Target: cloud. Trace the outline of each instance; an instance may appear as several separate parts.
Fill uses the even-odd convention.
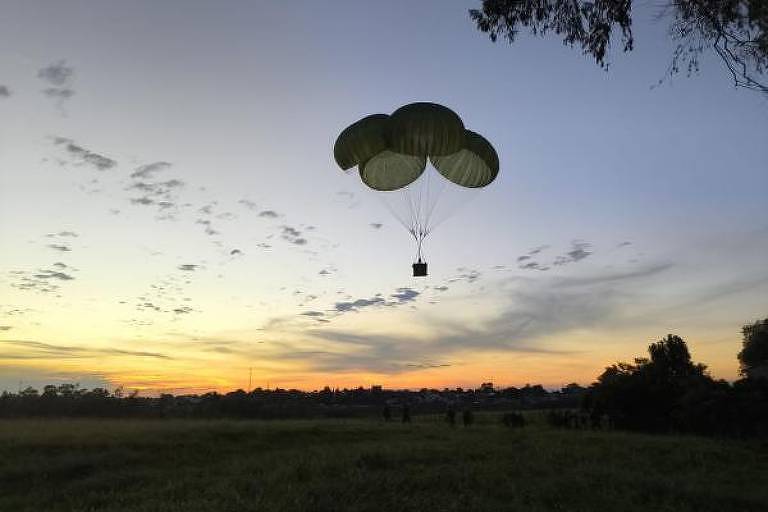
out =
[[[125,356],[144,357],[162,359],[173,359],[169,356],[161,353],[142,351],[137,351],[112,348],[101,348],[77,346],[65,346],[30,340],[0,340],[0,343],[19,349],[23,349],[23,352],[14,354],[1,354],[0,358],[29,359],[49,359],[72,358],[90,358],[106,356]]]
[[[308,361],[316,371],[365,371],[395,374],[415,368],[452,364],[451,360],[465,353],[502,351],[510,353],[551,354],[573,354],[573,350],[565,350],[542,344],[540,340],[571,331],[624,322],[626,314],[633,312],[638,296],[672,265],[659,263],[639,269],[594,274],[577,278],[546,278],[532,279],[516,277],[500,281],[495,301],[499,307],[497,312],[478,323],[471,324],[445,317],[419,317],[429,328],[430,336],[421,339],[408,336],[326,329],[304,330],[303,333],[322,342],[323,350],[313,351],[308,359],[305,345],[303,351],[288,345],[280,346],[274,357]],[[372,298],[340,303],[342,311],[381,306],[383,298],[378,295]]]
[[[579,241],[574,241],[572,244],[573,247],[571,251],[567,252],[567,255],[575,262],[579,261],[591,255],[592,253],[589,249],[591,248],[591,244],[587,242]]]
[[[531,256],[527,255],[522,255],[524,256],[519,256],[517,259],[518,262],[521,262],[527,260],[531,258]]]
[[[250,210],[256,210],[258,207],[256,203],[248,199],[240,199],[237,203],[241,204]]]
[[[178,269],[184,271],[194,271],[200,267],[200,265],[196,264],[183,264],[178,266]]]
[[[610,283],[631,281],[648,277],[661,273],[673,267],[673,263],[656,263],[635,270],[627,271],[615,271],[582,277],[571,277],[561,278],[553,282],[553,288],[588,287]]]
[[[54,63],[39,70],[36,76],[49,86],[42,90],[43,94],[48,97],[56,100],[57,104],[61,108],[64,102],[72,97],[76,93],[71,87],[71,80],[74,74],[74,69],[66,64],[64,60]]]
[[[456,269],[465,272],[448,280],[448,282],[452,282],[465,281],[469,283],[473,283],[479,279],[482,275],[479,271],[475,270],[468,270],[463,268]]]
[[[453,366],[449,363],[444,363],[440,364],[434,363],[409,363],[404,366],[415,368],[424,369],[433,368],[437,368],[448,367]]]
[[[134,172],[130,174],[130,178],[137,178],[146,179],[153,178],[155,174],[164,170],[172,166],[172,164],[168,162],[162,161],[152,163],[143,165],[136,168]]]
[[[578,240],[574,240],[571,244],[572,245],[571,250],[566,252],[565,255],[560,255],[556,257],[552,264],[556,266],[561,266],[580,261],[593,254],[591,250],[591,244],[588,242]]]
[[[303,316],[314,317],[320,317],[324,316],[324,313],[320,311],[306,311],[299,314]]]
[[[532,261],[530,262],[529,262],[519,266],[519,268],[527,270],[533,270],[546,271],[550,269],[551,268],[547,266],[543,266],[537,262],[533,261]]]
[[[394,298],[398,304],[402,304],[414,301],[421,293],[408,287],[404,287],[402,288],[398,288],[395,293],[391,294],[389,298]]]
[[[34,277],[40,279],[54,279],[67,281],[68,280],[75,280],[72,276],[62,272],[53,271],[49,270],[40,270],[38,274],[34,274]]]
[[[257,215],[260,217],[271,218],[275,218],[279,217],[279,214],[273,210],[263,210]]]
[[[333,310],[341,314],[348,312],[356,312],[366,308],[384,306],[391,307],[398,306],[415,301],[421,293],[408,287],[400,287],[387,297],[395,300],[388,300],[384,298],[383,294],[379,293],[369,298],[362,298],[354,300],[336,302],[333,307]]]
[[[126,190],[138,190],[146,194],[154,196],[160,196],[169,194],[174,189],[183,187],[186,185],[183,181],[176,179],[172,179],[162,182],[147,182],[141,181],[133,183],[126,188]]]
[[[12,326],[6,325],[0,325],[0,331],[7,331],[12,329]]]
[[[127,191],[138,191],[142,193],[141,197],[130,198],[130,203],[145,206],[156,205],[158,215],[154,218],[158,220],[175,220],[178,212],[178,191],[187,185],[184,181],[174,178],[163,181],[146,181],[159,172],[172,166],[167,162],[161,161],[145,165],[138,168],[130,175],[134,181],[123,189]],[[199,210],[211,209],[210,205]]]
[[[382,297],[378,295],[367,299],[359,299],[352,301],[348,301],[338,302],[334,304],[334,309],[338,312],[360,311],[360,309],[372,306],[385,304],[386,300]]]
[[[144,197],[135,198],[131,198],[130,201],[133,204],[149,205],[154,204],[155,201],[149,197],[143,196]]]
[[[370,223],[370,225],[372,228],[377,230],[382,228],[383,226],[383,224],[381,223]]]
[[[281,227],[282,232],[280,237],[287,241],[296,245],[307,245],[307,240],[301,236],[301,231],[289,226],[285,225]]]
[[[449,289],[447,286],[441,285],[443,286],[437,286],[433,288],[435,290],[441,292],[447,291]]]
[[[74,158],[79,165],[87,164],[96,168],[97,170],[102,171],[114,168],[118,164],[115,160],[98,153],[89,150],[80,145],[76,144],[73,140],[62,137],[54,137],[54,145],[63,145],[67,153]]]
[[[632,245],[632,242],[628,241],[625,241],[620,243],[615,247],[620,248]]]
[[[0,373],[0,393],[4,390],[15,392],[21,382],[23,387],[29,386],[40,390],[46,385],[64,383],[77,383],[86,388],[108,388],[113,385],[106,376],[96,372],[71,372],[58,369],[54,370],[49,367],[39,368],[28,362],[21,365],[3,364],[3,369]]]
[[[68,246],[56,244],[48,244],[47,247],[58,251],[65,252],[69,252],[72,250]]]
[[[73,68],[67,65],[66,61],[62,60],[39,69],[37,76],[42,80],[54,86],[62,86],[69,83],[74,73]]]
[[[57,233],[57,236],[62,237],[78,237],[78,235],[76,232],[70,231],[61,231]]]
[[[11,96],[11,92],[9,88],[8,87],[4,85],[0,85],[0,97],[7,98]]]

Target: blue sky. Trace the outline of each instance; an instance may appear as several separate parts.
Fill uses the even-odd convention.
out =
[[[494,44],[475,29],[466,12],[477,2],[428,2],[254,2],[8,2],[0,26],[0,85],[7,87],[0,106],[0,389],[59,379],[157,389],[229,389],[240,385],[250,366],[260,380],[304,387],[328,384],[473,385],[488,377],[507,384],[589,382],[607,363],[640,355],[648,343],[673,331],[687,338],[696,358],[710,365],[716,377],[735,378],[740,326],[768,312],[768,205],[763,194],[768,182],[768,99],[733,87],[719,62],[707,57],[698,76],[674,78],[652,88],[667,70],[673,44],[647,4],[635,8],[636,49],[631,54],[612,53],[608,72],[556,40],[523,36],[514,45]],[[501,162],[500,177],[436,230],[427,246],[431,277],[422,281],[408,276],[414,248],[406,233],[354,174],[344,175],[333,162],[332,145],[339,131],[365,114],[391,111],[414,100],[445,103],[496,146]]]

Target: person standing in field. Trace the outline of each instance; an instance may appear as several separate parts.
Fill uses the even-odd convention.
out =
[[[463,415],[462,417],[464,426],[467,427],[471,426],[474,421],[473,413],[472,413],[471,409],[468,408],[464,410]]]
[[[455,426],[456,418],[456,413],[455,409],[453,405],[449,405],[447,409],[446,415],[446,419],[450,426],[453,427]]]
[[[410,410],[408,404],[404,404],[402,410],[402,423],[410,423],[411,421]]]

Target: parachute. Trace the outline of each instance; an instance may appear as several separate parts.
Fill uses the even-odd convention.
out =
[[[466,192],[483,188],[494,181],[499,171],[499,158],[493,146],[478,133],[466,129],[460,117],[449,108],[435,103],[419,102],[402,106],[390,115],[382,114],[369,115],[350,125],[339,134],[334,146],[334,158],[341,169],[347,171],[356,166],[363,183],[378,194],[388,208],[415,240],[417,248],[417,260],[413,265],[413,276],[427,276],[427,264],[422,261],[424,240],[442,220],[450,214],[450,208],[440,208],[438,201],[451,189],[455,196],[466,196]],[[433,169],[426,169],[428,161]]]

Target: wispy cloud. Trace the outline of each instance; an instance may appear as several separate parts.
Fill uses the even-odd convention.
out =
[[[12,348],[23,349],[20,353],[11,352],[0,354],[0,358],[17,359],[49,359],[72,358],[91,358],[107,356],[123,356],[142,357],[162,359],[173,359],[169,356],[161,353],[145,351],[123,350],[124,349],[58,345],[32,340],[0,340],[0,343]]]
[[[55,100],[59,107],[61,108],[64,102],[74,96],[75,92],[71,86],[72,77],[74,76],[74,69],[68,65],[64,59],[40,69],[37,74],[39,79],[49,86],[42,90],[44,95]]]
[[[160,172],[171,167],[172,165],[171,163],[163,161],[159,161],[153,163],[142,165],[136,168],[135,171],[130,174],[130,178],[139,179],[149,179],[154,178],[155,174]]]
[[[580,261],[588,257],[592,254],[591,248],[591,244],[588,242],[578,240],[574,240],[571,244],[571,249],[564,254],[556,257],[552,264],[556,266],[560,266]]]
[[[88,165],[100,171],[108,170],[117,166],[117,162],[108,157],[85,148],[75,142],[71,139],[63,137],[55,137],[53,141],[55,145],[62,146],[68,155],[72,157],[76,165]]]
[[[426,337],[354,332],[326,328],[301,331],[321,342],[308,358],[306,344],[300,347],[284,344],[277,348],[275,358],[308,360],[316,371],[367,371],[391,374],[454,363],[463,353],[503,351],[509,353],[552,354],[570,354],[574,352],[542,344],[541,340],[574,330],[591,328],[623,321],[627,304],[636,303],[636,293],[648,286],[673,266],[669,263],[658,263],[654,265],[620,271],[603,272],[577,277],[553,277],[536,279],[516,277],[498,281],[494,299],[499,310],[478,323],[468,324],[452,318],[424,316],[419,317],[432,334]],[[388,301],[381,293],[372,297],[337,303],[333,310],[342,312],[357,311],[381,307]],[[398,290],[390,297],[408,302],[414,297],[412,292]]]
[[[332,309],[338,313],[357,312],[366,308],[384,306],[398,306],[415,301],[420,294],[420,292],[407,287],[402,287],[397,289],[387,297],[380,293],[376,294],[372,297],[368,298],[361,298],[353,300],[336,302]]]
[[[302,237],[302,232],[299,230],[290,226],[285,225],[281,227],[281,238],[293,244],[298,245],[306,245],[307,242],[306,238]]]
[[[39,70],[37,76],[45,82],[55,86],[63,86],[69,83],[74,73],[73,68],[67,65],[66,61],[62,60],[44,67]]]

